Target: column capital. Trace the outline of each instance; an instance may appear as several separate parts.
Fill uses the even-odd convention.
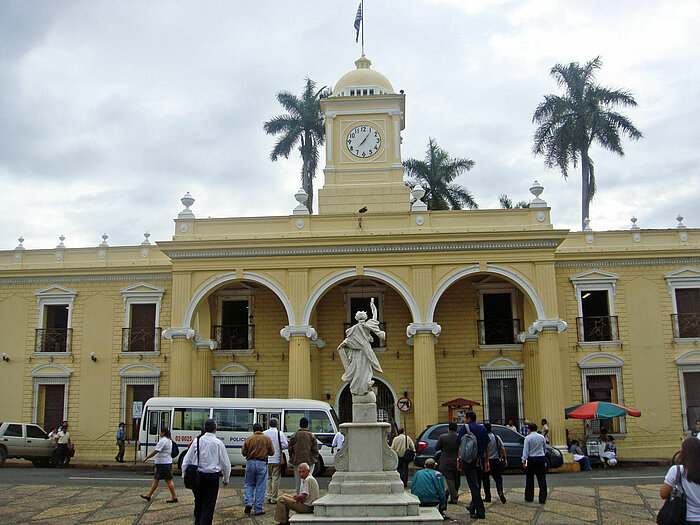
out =
[[[528,330],[528,332],[522,331],[517,334],[517,340],[521,343],[533,342],[537,342],[539,337],[535,334],[531,334]]]
[[[417,334],[431,334],[436,337],[440,336],[441,330],[441,326],[436,323],[432,322],[430,323],[411,323],[407,326],[406,333],[408,338],[411,338]]]
[[[537,333],[544,331],[557,331],[557,333],[561,333],[567,329],[568,325],[564,320],[560,319],[539,319],[530,326],[528,330],[530,334],[534,335]]]
[[[294,336],[301,336],[309,338],[311,340],[317,340],[317,332],[312,326],[308,325],[288,325],[280,330],[280,335],[288,341]]]
[[[217,342],[211,339],[204,339],[199,332],[193,329],[185,327],[172,327],[163,331],[162,337],[167,340],[172,342],[175,339],[184,339],[192,341],[193,348],[201,349],[206,348],[212,350],[216,349]]]

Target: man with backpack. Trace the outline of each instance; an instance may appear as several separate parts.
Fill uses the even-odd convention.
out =
[[[458,435],[460,441],[459,468],[464,473],[471,492],[471,503],[467,506],[471,519],[485,519],[485,509],[481,494],[481,482],[484,472],[489,472],[490,468],[489,461],[489,439],[488,434],[484,426],[476,422],[477,418],[475,412],[470,411],[466,413],[467,424],[462,427]]]

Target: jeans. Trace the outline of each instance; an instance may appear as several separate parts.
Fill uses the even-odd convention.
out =
[[[502,475],[503,469],[501,461],[497,458],[490,458],[490,468],[489,472],[484,472],[482,480],[483,480],[484,494],[487,501],[491,499],[491,494],[490,477],[492,477],[496,485],[497,492],[500,496],[503,492],[503,482]]]
[[[204,473],[200,472],[200,486],[193,490],[194,498],[195,502],[194,507],[194,511],[195,525],[212,525],[213,519],[219,487],[219,473]]]
[[[546,459],[543,455],[536,457],[531,457],[527,459],[526,476],[526,482],[524,498],[527,501],[534,501],[534,478],[536,475],[539,488],[539,503],[545,503],[547,496],[546,471],[547,470]]]
[[[471,502],[468,507],[471,514],[481,517],[485,517],[485,509],[481,494],[481,482],[483,475],[483,468],[480,462],[478,461],[470,464],[463,465],[464,474],[471,493]]]
[[[244,482],[245,492],[245,505],[254,507],[254,513],[259,514],[263,510],[268,473],[266,460],[251,459],[246,461],[246,466]]]
[[[583,458],[577,461],[579,464],[582,471],[588,471],[592,470],[590,460],[588,456],[584,456]]]

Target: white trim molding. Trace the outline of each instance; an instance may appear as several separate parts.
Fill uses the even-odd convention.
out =
[[[126,404],[127,396],[127,386],[146,385],[153,387],[153,397],[159,396],[159,381],[162,374],[162,371],[153,365],[146,363],[134,363],[124,366],[118,373],[121,379],[121,417],[120,421],[127,421],[127,408]]]
[[[622,377],[622,366],[625,364],[623,359],[610,353],[598,352],[586,356],[579,360],[578,364],[581,373],[582,395],[582,403],[589,403],[589,397],[587,379],[590,376],[614,376],[616,383],[617,400],[613,400],[614,403],[624,405],[624,399]],[[626,421],[624,416],[619,418],[620,428],[620,433],[626,434]],[[595,360],[602,360],[602,362],[592,362]]]
[[[290,341],[291,337],[299,336],[306,337],[313,341],[317,339],[317,332],[312,326],[308,325],[302,325],[294,326],[288,325],[280,330],[280,335],[288,341]]]
[[[133,304],[156,304],[155,321],[155,327],[159,327],[159,317],[161,309],[162,299],[165,292],[165,288],[160,287],[143,282],[142,282],[125,287],[119,290],[123,298],[125,314],[125,327],[130,327],[131,312],[130,307]]]
[[[687,403],[685,383],[685,373],[696,373],[700,372],[700,350],[692,350],[682,354],[674,359],[677,367],[679,378],[683,425],[684,431],[688,433],[694,429],[689,427],[687,416]]]
[[[411,323],[407,326],[406,330],[406,334],[408,338],[412,338],[417,334],[432,334],[436,338],[440,336],[442,328],[438,323],[432,322],[427,323]]]
[[[561,333],[567,329],[568,325],[564,320],[556,318],[558,319],[539,319],[532,323],[528,329],[528,332],[532,335],[544,331],[557,331],[557,333]]]
[[[47,363],[34,367],[29,374],[33,377],[33,393],[32,416],[32,422],[36,424],[38,421],[38,409],[39,389],[41,385],[53,385],[58,384],[64,386],[64,398],[62,420],[66,420],[68,413],[68,400],[71,370],[64,366],[51,363]]]
[[[248,397],[254,397],[253,393],[254,389],[254,378],[256,374],[256,370],[251,370],[241,364],[235,363],[231,363],[224,366],[219,370],[211,370],[212,380],[212,387],[213,397],[220,398],[220,389],[221,385],[230,384],[244,384],[248,385]]]
[[[188,339],[193,340],[198,332],[193,329],[186,327],[171,327],[163,331],[162,337],[167,340],[171,341],[175,339]]]
[[[38,328],[44,328],[44,307],[47,305],[60,305],[64,304],[68,305],[68,315],[67,328],[71,328],[71,322],[74,300],[78,292],[59,285],[52,285],[33,292],[37,299],[38,311],[39,316],[38,321]]]
[[[672,302],[672,314],[678,315],[676,292],[679,289],[700,289],[700,269],[693,267],[687,266],[678,270],[669,273],[663,276],[667,282]],[[674,337],[673,342],[679,344],[700,344],[700,337],[690,337],[686,338]],[[672,318],[674,321],[674,335],[680,333],[678,317]]]
[[[491,416],[489,412],[488,380],[509,379],[515,379],[517,387],[517,398],[518,412],[517,417],[519,421],[523,419],[524,410],[523,399],[523,375],[524,363],[519,363],[507,357],[500,356],[491,360],[485,365],[480,366],[482,381],[484,420],[490,420]],[[499,366],[498,363],[505,363]]]

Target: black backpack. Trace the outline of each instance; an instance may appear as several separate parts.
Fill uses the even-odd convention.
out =
[[[171,453],[171,457],[174,458],[178,457],[179,455],[178,445],[172,440],[171,441],[172,448]]]

